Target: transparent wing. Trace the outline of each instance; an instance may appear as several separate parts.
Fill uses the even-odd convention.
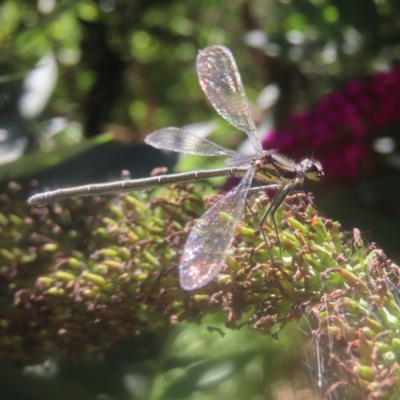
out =
[[[229,49],[223,46],[210,46],[199,52],[196,65],[200,84],[202,88],[212,105],[221,116],[238,129],[246,132],[256,151],[260,152],[262,148],[256,127],[250,115],[248,103],[238,69],[232,54]]]
[[[239,220],[242,215],[246,197],[251,184],[254,172],[254,168],[249,168],[239,185],[210,208],[198,221],[191,231],[187,240],[181,260],[179,269],[181,287],[185,290],[193,290],[202,287],[216,277],[224,266],[228,251],[234,239],[234,232]]]
[[[156,148],[189,154],[209,156],[227,156],[236,158],[241,156],[240,154],[232,150],[226,149],[209,140],[197,136],[187,131],[174,127],[168,127],[156,131],[148,135],[145,139],[146,143]]]

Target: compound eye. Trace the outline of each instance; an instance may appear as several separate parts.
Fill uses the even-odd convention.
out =
[[[324,176],[324,174],[322,166],[319,162],[310,162],[307,166],[305,170],[305,174],[308,179],[312,180],[316,180]]]

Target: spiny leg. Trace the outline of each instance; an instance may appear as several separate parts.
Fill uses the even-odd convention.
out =
[[[306,188],[303,185],[302,190],[304,193],[306,197],[309,202],[309,203],[314,209],[318,211],[318,210],[314,202]]]
[[[262,227],[265,221],[269,214],[271,214],[271,218],[273,223],[274,229],[277,236],[277,241],[278,245],[280,248],[281,258],[282,256],[282,248],[279,236],[279,234],[276,222],[274,216],[278,208],[284,201],[288,193],[292,190],[292,186],[290,185],[286,185],[281,191],[276,194],[272,200],[270,205],[267,210],[266,210],[259,223],[260,228],[263,229]]]
[[[296,197],[302,205],[306,211],[307,205],[303,199],[299,196],[299,193],[304,193],[304,194],[309,202],[309,203],[314,209],[318,211],[317,207],[316,206],[311,197],[307,191],[306,188],[302,187],[300,191],[295,191],[293,188],[291,191]],[[282,203],[288,208],[296,215],[302,217],[301,215],[296,209],[286,202]]]
[[[256,216],[253,211],[250,205],[247,200],[247,197],[245,202],[246,206],[250,212],[254,220],[257,222],[257,220]]]
[[[246,198],[246,205],[250,212],[253,218],[256,222],[256,224],[260,227],[260,231],[262,235],[265,245],[269,254],[271,261],[273,258],[273,257],[269,247],[268,244],[266,237],[265,232],[263,227],[259,225],[257,218],[250,206]]]
[[[299,214],[296,210],[287,203],[284,200],[289,193],[293,192],[302,204],[306,207],[306,205],[303,200],[299,197],[297,192],[294,191],[292,185],[287,185],[277,193],[272,200],[270,205],[265,212],[262,217],[258,224],[268,252],[271,260],[274,260],[270,249],[268,243],[263,225],[269,214],[271,217],[275,232],[277,236],[277,241],[280,248],[281,255],[282,257],[282,248],[279,236],[277,225],[274,216],[280,205],[283,204],[298,216]],[[272,184],[249,189],[249,192],[259,191],[274,188],[279,188],[279,184]],[[305,188],[302,188],[307,198],[311,205],[315,208],[315,206]],[[246,204],[253,218],[257,221],[257,219],[246,198]]]
[[[286,207],[292,211],[295,215],[301,218],[303,218],[299,212],[287,202],[282,202],[285,206]],[[291,191],[296,197],[303,206],[305,210],[307,206],[303,199],[298,195],[300,194],[292,189]]]
[[[264,228],[263,229],[262,223],[261,225],[257,219],[246,198],[246,205],[248,208],[257,225],[258,225],[268,252],[271,260],[273,260],[273,257],[271,251],[269,247]],[[271,185],[266,185],[253,188],[249,189],[249,193],[251,192],[260,191],[273,188],[279,187],[279,185],[277,184],[269,184]]]
[[[273,188],[278,188],[281,186],[278,184],[271,184],[269,185],[261,186],[249,189],[249,193]],[[300,213],[293,207],[288,203],[282,200],[281,204],[282,204],[289,209],[296,215],[299,217],[301,217]],[[299,201],[303,204],[304,208],[306,208],[306,204],[302,198],[297,195],[299,194],[292,189],[291,192],[297,197]],[[246,200],[246,204],[248,207],[254,219],[258,220],[257,219],[254,213]],[[262,222],[257,222],[258,225],[262,224]],[[262,226],[260,226],[260,228],[264,233]],[[263,214],[263,218],[267,218]],[[272,204],[271,202],[270,207]]]

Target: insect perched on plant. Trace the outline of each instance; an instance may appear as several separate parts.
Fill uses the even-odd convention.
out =
[[[126,180],[100,184],[96,184],[56,190],[34,195],[27,201],[33,206],[43,206],[51,202],[75,196],[103,195],[149,188],[219,176],[243,177],[239,185],[229,192],[209,209],[202,216],[191,230],[182,254],[179,269],[181,287],[186,290],[194,290],[205,285],[217,276],[224,267],[228,251],[233,241],[235,229],[243,213],[247,195],[251,187],[253,179],[279,189],[260,222],[261,226],[269,212],[273,216],[278,207],[289,193],[299,186],[307,193],[303,186],[305,178],[314,180],[324,176],[321,164],[314,160],[306,159],[298,164],[278,154],[274,151],[263,150],[256,127],[250,115],[248,103],[235,61],[229,49],[223,46],[216,45],[205,48],[197,56],[197,71],[201,87],[216,111],[231,124],[248,135],[255,152],[250,156],[226,149],[210,141],[178,128],[170,127],[159,130],[147,136],[144,142],[157,148],[172,151],[205,156],[228,156],[227,168],[197,171],[132,180]]]

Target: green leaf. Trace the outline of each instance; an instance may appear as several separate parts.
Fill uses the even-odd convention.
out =
[[[257,355],[254,351],[247,351],[226,356],[210,360],[203,361],[193,364],[187,368],[185,375],[178,378],[168,387],[164,395],[164,399],[183,399],[195,392],[206,391],[219,385],[237,373],[252,359]]]
[[[111,134],[103,134],[69,147],[59,149],[46,153],[39,151],[25,156],[13,162],[0,166],[0,180],[16,180],[28,175],[33,175],[54,165],[58,164],[76,156],[86,151],[91,148],[98,146],[111,141],[113,137]]]

